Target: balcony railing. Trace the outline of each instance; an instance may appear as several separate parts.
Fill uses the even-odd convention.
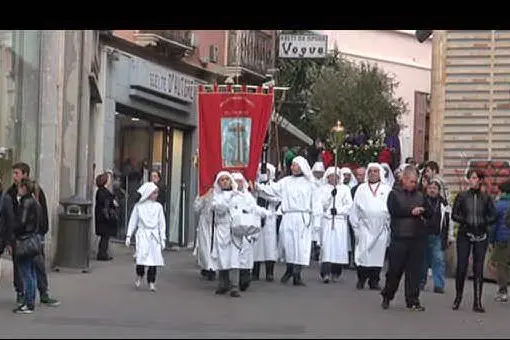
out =
[[[146,35],[147,34],[155,35],[160,37],[167,41],[175,43],[191,48],[192,46],[192,30],[139,30],[138,34]]]
[[[267,69],[272,68],[274,48],[272,36],[259,30],[229,30],[228,49],[228,66],[233,67],[241,67],[256,73],[261,76],[265,76]]]

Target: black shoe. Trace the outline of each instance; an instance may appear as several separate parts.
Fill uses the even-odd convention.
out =
[[[229,288],[222,287],[217,289],[216,288],[215,294],[219,295],[223,295],[227,293],[229,290]]]
[[[25,301],[23,293],[17,293],[16,296],[16,304],[18,307],[24,305],[25,303]]]
[[[361,281],[358,281],[356,285],[356,287],[359,291],[360,290],[364,289],[365,283]]]
[[[281,283],[284,284],[288,282],[292,276],[293,275],[289,272],[286,272],[282,277],[280,280]]]
[[[386,309],[385,310],[389,308],[390,304],[390,300],[388,298],[384,297],[383,298],[381,305],[382,309]]]
[[[54,307],[60,306],[61,302],[58,300],[50,297],[50,296],[46,294],[42,296],[41,296],[40,300],[41,304],[43,304],[47,306]]]
[[[410,306],[407,306],[407,309],[410,311],[422,312],[425,311],[425,307],[420,304],[421,303],[417,303]]]
[[[445,292],[446,291],[442,288],[436,287],[434,287],[433,292],[439,294],[444,294]]]
[[[216,272],[211,270],[212,271],[208,271],[206,275],[206,279],[209,281],[214,281],[216,278]]]
[[[233,289],[230,293],[230,296],[233,297],[241,297],[241,296],[238,290],[237,289]]]
[[[473,311],[477,313],[485,313],[485,309],[480,305],[478,304],[474,304],[473,307]]]
[[[454,310],[458,310],[460,306],[462,299],[462,297],[456,297],[453,303],[452,308]]]
[[[330,280],[330,279],[329,275],[327,275],[323,277],[323,283],[328,284],[329,284]]]
[[[381,291],[381,286],[377,283],[375,284],[370,284],[369,287],[370,290],[379,291]]]
[[[14,313],[19,314],[32,314],[34,311],[34,307],[30,307],[25,304],[22,305],[14,309],[13,310]]]

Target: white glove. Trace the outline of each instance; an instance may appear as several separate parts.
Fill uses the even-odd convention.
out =
[[[128,248],[130,245],[130,241],[131,237],[129,236],[130,237],[126,237],[125,244]]]
[[[265,182],[269,179],[268,178],[267,174],[260,174],[259,177],[259,181],[261,182]]]

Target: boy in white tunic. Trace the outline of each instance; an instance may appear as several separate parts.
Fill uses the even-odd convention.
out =
[[[259,233],[252,235],[239,237],[233,236],[235,244],[239,245],[239,286],[241,291],[245,291],[249,286],[251,282],[251,272],[254,262],[253,245],[255,241],[259,236]],[[241,173],[236,172],[231,174],[237,184],[237,193],[231,201],[231,208],[242,210],[243,212],[258,215],[267,218],[271,213],[267,210],[258,206],[255,199],[249,190],[249,184]]]
[[[158,187],[153,182],[146,182],[137,190],[141,196],[139,200],[133,208],[130,218],[125,243],[128,248],[130,244],[131,237],[135,231],[136,249],[136,270],[137,278],[135,282],[136,288],[140,287],[145,271],[145,267],[148,267],[147,275],[147,279],[151,291],[155,291],[156,266],[164,266],[164,261],[162,251],[165,246],[166,237],[165,233],[166,227],[165,222],[165,218],[162,205],[157,201],[158,195]]]
[[[262,219],[261,225],[262,227],[261,234],[254,243],[254,264],[252,272],[252,280],[259,280],[261,263],[265,263],[266,281],[271,282],[274,280],[274,265],[278,258],[277,225],[277,216],[276,214],[279,202],[280,202],[278,198],[266,195],[262,192],[256,193],[257,199],[257,204],[270,211],[272,215]],[[275,177],[275,167],[271,164],[267,163],[267,178],[260,176],[260,165],[259,168],[259,182],[273,184]],[[262,179],[267,179],[267,181],[262,181]]]
[[[213,242],[211,256],[215,262],[218,270],[219,282],[216,294],[226,294],[230,289],[230,295],[235,298],[240,296],[237,285],[239,280],[239,251],[233,243],[231,228],[231,202],[237,188],[237,184],[228,171],[222,171],[217,174],[214,184],[212,203],[212,211],[214,214],[214,221],[212,241]],[[232,281],[230,281],[230,271],[233,275]]]
[[[201,269],[201,276],[211,281],[215,279],[215,273],[216,267],[211,257],[211,248],[212,242],[211,242],[213,223],[212,203],[213,189],[212,187],[207,193],[202,196],[197,196],[194,203],[194,211],[199,214],[199,218],[197,228],[197,242],[194,255],[197,257],[198,264]]]
[[[311,233],[314,226],[319,227],[322,210],[320,203],[314,199],[314,192],[316,187],[311,170],[306,159],[300,156],[298,156],[293,159],[291,166],[292,175],[283,178],[277,182],[271,185],[256,184],[256,189],[264,192],[265,194],[275,196],[280,198],[282,202],[281,206],[282,214],[281,228],[282,238],[287,268],[285,273],[281,279],[281,283],[286,283],[292,276],[294,285],[305,286],[301,276],[301,270],[303,266],[308,266],[310,262],[311,244]]]
[[[323,181],[327,182],[321,187],[319,198],[323,208],[323,214],[320,232],[321,238],[321,255],[320,259],[321,265],[321,276],[324,283],[329,283],[331,278],[334,282],[341,274],[341,266],[349,263],[349,230],[347,222],[349,213],[353,203],[350,190],[346,185],[342,184],[341,178],[341,174],[338,168],[331,167],[325,172]]]
[[[384,264],[386,249],[389,243],[390,229],[390,215],[386,204],[391,188],[383,182],[384,170],[380,164],[376,163],[370,163],[367,167],[366,181],[359,186],[355,194],[352,210],[350,214],[350,219],[356,239],[355,246],[355,262],[357,266],[358,276],[357,289],[363,289],[368,278],[370,290],[380,290],[380,272]]]

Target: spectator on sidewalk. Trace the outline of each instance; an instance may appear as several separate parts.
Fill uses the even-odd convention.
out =
[[[495,265],[497,270],[497,281],[499,288],[495,298],[496,301],[503,302],[508,302],[508,291],[507,287],[510,279],[510,269],[509,265],[510,261],[510,231],[508,222],[510,222],[510,182],[506,182],[499,185],[499,187],[502,193],[499,199],[495,204],[497,212],[498,218],[489,235],[489,240],[492,256],[490,264],[493,266]]]
[[[16,227],[17,220],[13,210],[13,206],[11,197],[7,193],[7,189],[4,189],[1,180],[0,183],[0,245],[0,256],[6,249],[12,255],[12,246],[13,231]]]
[[[35,269],[37,280],[37,285],[40,297],[40,302],[48,306],[60,306],[60,301],[51,297],[48,292],[49,285],[46,270],[44,247],[45,236],[49,229],[47,204],[44,192],[40,186],[36,182],[34,190],[34,196],[41,209],[41,213],[38,230],[37,232],[43,245],[43,252],[35,258]],[[12,200],[14,213],[20,219],[19,205],[20,198],[18,195],[18,185],[24,179],[29,179],[30,175],[30,165],[20,162],[12,165],[13,173],[13,185],[7,190]],[[18,271],[18,265],[15,259],[15,249],[13,252],[14,280],[14,284],[17,294],[17,305],[24,305],[22,282],[21,277]]]
[[[96,192],[95,205],[95,234],[100,237],[97,256],[97,261],[108,261],[113,259],[108,250],[109,246],[109,238],[116,235],[117,231],[118,215],[117,209],[115,203],[114,195],[107,189],[108,177],[109,177],[107,173],[101,173],[96,178],[96,184],[98,188]]]
[[[19,205],[19,223],[14,230],[15,249],[15,255],[23,281],[24,292],[24,302],[12,312],[19,314],[32,314],[35,308],[36,284],[36,256],[38,256],[35,252],[42,252],[41,243],[37,244],[34,253],[32,255],[32,247],[22,247],[23,241],[38,237],[37,233],[41,219],[41,211],[38,206],[38,204],[34,198],[34,193],[35,183],[25,178],[21,180],[18,185]]]

